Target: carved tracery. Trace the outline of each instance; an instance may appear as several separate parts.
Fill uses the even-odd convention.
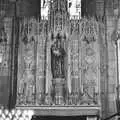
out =
[[[49,106],[60,105],[60,106],[67,105],[79,105],[77,106],[86,105],[90,106],[93,105],[100,105],[98,100],[100,96],[100,78],[101,80],[100,71],[100,59],[101,55],[100,51],[99,32],[99,23],[94,19],[88,19],[84,18],[80,20],[72,19],[74,20],[69,20],[69,27],[67,22],[68,20],[68,14],[64,9],[59,9],[59,4],[61,5],[64,0],[55,0],[53,5],[56,8],[52,10],[50,12],[51,17],[48,21],[44,20],[38,21],[40,20],[29,18],[31,19],[25,19],[21,22],[20,33],[20,42],[19,53],[18,78],[17,105],[23,106],[29,105],[40,106],[45,105]],[[52,26],[51,22],[49,22],[53,20],[55,25]],[[48,29],[49,25],[51,28],[50,30]]]

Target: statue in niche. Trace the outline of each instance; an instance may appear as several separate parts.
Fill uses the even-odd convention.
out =
[[[63,49],[61,40],[62,38],[59,33],[58,33],[56,37],[56,41],[55,42],[51,47],[51,67],[53,78],[64,78],[65,76],[64,63],[65,53],[66,55],[64,48]]]

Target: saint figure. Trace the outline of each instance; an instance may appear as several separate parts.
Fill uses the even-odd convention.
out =
[[[58,34],[56,38],[56,39],[55,43],[51,46],[51,66],[52,74],[53,78],[64,78],[65,77],[64,62],[65,55],[65,51],[61,44],[61,36]]]

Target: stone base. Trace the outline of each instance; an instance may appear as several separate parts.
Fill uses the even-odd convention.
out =
[[[64,97],[65,83],[65,79],[61,78],[55,78],[57,79],[53,79],[52,83],[53,87],[54,99],[55,104],[58,105],[63,105],[64,103]]]
[[[63,96],[55,96],[55,104],[58,105],[64,105],[64,100]]]
[[[53,85],[58,84],[64,85],[65,83],[65,79],[63,78],[56,78],[52,80],[52,83]]]

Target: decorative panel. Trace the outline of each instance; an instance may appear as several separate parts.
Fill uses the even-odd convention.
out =
[[[65,104],[70,105],[96,105],[100,104],[100,78],[101,80],[100,73],[100,59],[101,53],[100,55],[99,36],[99,23],[92,19],[85,19],[85,18],[80,21],[76,20],[70,21],[72,29],[68,35],[67,31],[63,30],[60,34],[59,31],[51,32],[47,37],[47,21],[43,20],[39,21],[39,19],[31,18],[23,18],[20,23],[20,37],[19,41],[18,66],[18,82],[17,101],[17,105],[23,106],[30,105],[36,106],[47,105],[61,105]],[[59,64],[62,68],[60,61],[57,59],[53,59],[51,52],[53,44],[57,44],[56,40],[62,39],[61,46],[62,46],[61,50],[65,52],[64,64],[61,64],[64,65],[64,77],[57,73],[61,72],[56,70],[60,70],[63,72],[61,68],[55,68],[54,71],[58,78],[54,78],[52,71],[52,67],[56,64],[57,66],[59,62]],[[56,60],[56,63],[53,65],[51,60]],[[60,60],[64,58],[61,56]]]
[[[79,102],[77,102],[81,105],[84,104],[91,105],[95,105],[99,103],[98,100],[100,95],[99,92],[100,94],[99,88],[100,90],[100,53],[99,44],[98,37],[99,39],[99,34],[98,29],[99,31],[98,23],[93,19],[82,19],[81,22],[78,23],[74,20],[71,21],[71,25],[72,29],[71,34],[71,48],[70,46],[71,52],[71,84],[72,88],[71,93],[73,97],[78,96]]]
[[[36,61],[35,56],[36,50],[35,52],[36,44],[36,38],[34,28],[34,20],[32,20],[25,18],[27,19],[23,19],[20,24],[21,29],[20,32],[21,32],[20,35],[21,36],[19,42],[19,47],[18,69],[18,98],[17,104],[29,104],[31,105],[35,103],[35,69],[36,71],[35,63]]]
[[[87,21],[82,21],[81,24],[84,29],[81,30],[81,35],[82,35],[81,39],[82,57],[81,55],[82,61],[82,77],[81,81],[82,81],[83,88],[82,105],[83,103],[92,104],[99,104],[98,101],[98,99],[100,95],[99,93],[101,92],[99,91],[100,85],[100,68],[100,54],[99,43],[98,39],[99,33],[98,23],[93,19],[91,19]],[[86,100],[87,97],[87,102]]]
[[[44,63],[45,65],[45,39],[44,35],[46,33],[42,34],[43,30],[45,32],[43,28],[41,32],[41,27],[45,28],[44,27],[44,22],[43,24],[39,22],[39,19],[36,20],[35,18],[25,18],[21,20],[20,25],[20,37],[19,42],[18,61],[18,80],[17,101],[17,105],[36,105],[40,104],[41,94],[44,93],[45,72],[44,67],[45,69]]]

